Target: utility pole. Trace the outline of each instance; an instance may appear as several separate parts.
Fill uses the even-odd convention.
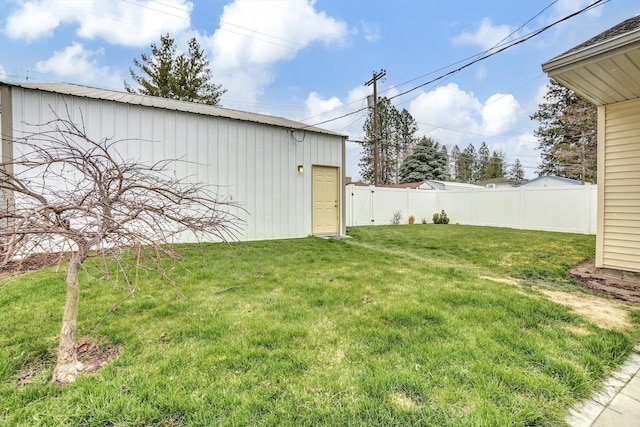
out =
[[[373,164],[374,186],[378,186],[379,181],[378,168],[378,147],[379,133],[378,128],[377,99],[377,80],[383,78],[386,74],[386,70],[382,69],[379,73],[373,72],[373,76],[371,80],[368,81],[364,84],[368,86],[373,85],[373,106],[370,102],[368,106],[373,108],[374,145],[373,150]]]

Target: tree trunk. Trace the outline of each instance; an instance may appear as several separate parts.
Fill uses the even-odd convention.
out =
[[[76,342],[77,320],[79,301],[79,279],[78,281],[79,270],[83,262],[87,257],[87,249],[83,247],[79,247],[78,251],[74,253],[67,268],[66,281],[66,298],[59,343],[57,364],[54,370],[53,375],[52,382],[63,383],[70,383],[74,382],[82,370],[82,363],[78,361],[77,356]]]

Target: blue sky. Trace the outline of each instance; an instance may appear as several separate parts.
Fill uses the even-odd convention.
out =
[[[313,125],[363,108],[372,89],[363,84],[382,68],[388,73],[379,84],[380,95],[392,96],[421,85],[418,89],[393,99],[398,109],[407,108],[419,124],[418,136],[427,135],[450,147],[456,144],[462,149],[471,143],[478,147],[484,140],[492,150],[503,149],[510,163],[520,158],[528,178],[534,177],[540,160],[533,131],[538,124],[529,119],[542,99],[548,79],[542,72],[540,64],[618,23],[640,13],[640,2],[633,0],[612,0],[559,24],[529,40],[432,84],[425,83],[465,63],[467,59],[494,46],[526,35],[587,6],[596,0],[245,0],[112,0],[0,0],[0,81],[67,82],[123,91],[134,57],[138,57],[164,34],[171,33],[182,50],[191,37],[197,37],[211,62],[215,80],[229,91],[222,98],[223,107],[283,116]],[[367,113],[363,111],[320,125],[347,134],[354,141],[363,139],[362,124]],[[358,180],[360,147],[357,142],[347,142],[347,174]]]

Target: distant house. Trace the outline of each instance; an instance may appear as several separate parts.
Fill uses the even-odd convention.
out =
[[[292,238],[323,234],[345,234],[345,136],[340,134],[283,118],[173,100],[60,83],[0,83],[0,125],[2,140],[0,148],[2,163],[10,161],[16,154],[12,142],[31,129],[27,124],[42,124],[59,116],[65,118],[68,110],[75,122],[83,119],[88,136],[97,140],[104,138],[127,140],[120,153],[125,159],[135,159],[148,165],[166,159],[182,159],[174,172],[178,177],[216,186],[245,209],[237,213],[243,219],[241,240],[254,240]],[[2,206],[10,206],[13,201],[12,194],[2,193]]]
[[[579,180],[557,176],[551,175],[545,175],[522,183],[516,184],[515,187],[551,187],[573,185],[583,185],[583,183]]]
[[[515,186],[519,184],[519,182],[515,180],[507,178],[494,178],[477,182],[477,185],[490,189],[503,188],[510,188]]]
[[[598,190],[596,268],[640,272],[640,15],[619,24],[566,52],[544,63],[541,68],[552,78],[595,104],[598,108]]]
[[[430,180],[425,180],[419,188],[421,189],[434,190],[469,190],[483,188],[482,186],[474,184],[455,182],[444,181]]]
[[[410,189],[425,190],[466,190],[482,188],[485,187],[479,185],[455,182],[428,180],[410,183],[386,184],[381,186],[380,188]],[[356,182],[349,182],[348,185],[363,186],[370,186],[372,185],[361,181]]]

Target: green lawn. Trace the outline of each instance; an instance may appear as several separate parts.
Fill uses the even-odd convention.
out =
[[[351,239],[338,241],[313,238],[233,244],[231,248],[223,244],[183,247],[186,261],[175,265],[175,274],[182,297],[155,276],[140,276],[135,297],[126,300],[94,330],[107,309],[126,294],[122,282],[107,281],[90,268],[83,275],[78,336],[121,348],[120,355],[94,374],[84,376],[72,385],[61,387],[49,384],[64,298],[63,272],[52,268],[0,283],[0,425],[102,426],[185,425],[399,425],[486,426],[562,425],[569,404],[589,395],[605,376],[628,355],[638,337],[637,330],[616,331],[599,328],[538,293],[540,288],[580,292],[567,278],[567,267],[594,255],[594,236],[450,225],[409,225],[350,228]]]

